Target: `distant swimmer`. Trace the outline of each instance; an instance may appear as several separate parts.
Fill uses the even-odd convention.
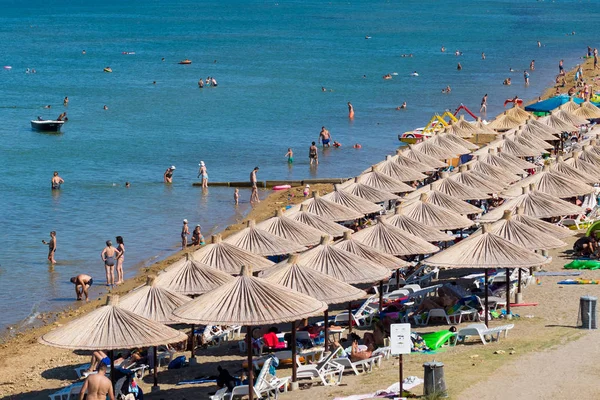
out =
[[[288,161],[288,164],[292,164],[293,162],[293,152],[291,148],[288,148],[287,153],[285,155]]]
[[[64,180],[59,176],[57,171],[54,171],[53,176],[51,180],[51,186],[52,190],[59,190],[64,182]]]
[[[460,62],[457,64],[457,70],[462,70],[462,66]]]
[[[329,147],[330,145],[331,136],[329,131],[328,131],[323,125],[319,135],[319,138],[324,148],[325,147]]]
[[[455,56],[460,56],[462,53],[458,50],[455,51]]]
[[[396,107],[396,110],[399,110],[406,109],[407,105],[406,101],[404,102],[403,102],[401,106]]]
[[[85,55],[86,54],[86,50],[82,50],[82,54]]]
[[[365,36],[365,39],[371,39],[371,36]]]
[[[200,79],[198,82],[198,86],[199,88],[203,88],[204,87],[204,83],[203,79]]]
[[[485,60],[486,58],[486,56],[484,52],[482,52],[481,56],[482,60]]]
[[[486,93],[483,97],[481,101],[480,113],[485,113],[487,109],[487,100],[488,94]]]
[[[445,52],[446,50],[446,49],[443,45],[441,48],[441,52]]]
[[[63,104],[64,106],[68,106],[69,102],[69,101],[68,97],[65,97],[63,101]]]
[[[353,105],[349,102],[347,103],[348,107],[348,118],[352,120],[353,118],[354,120],[354,110]]]
[[[162,56],[161,61],[163,61],[164,63],[165,59],[164,56],[163,58]]]
[[[218,86],[218,84],[215,78],[213,76],[211,79],[211,86],[216,87]]]
[[[153,85],[156,85],[156,81],[153,81]]]
[[[172,167],[167,168],[165,172],[163,177],[164,181],[164,183],[172,183],[173,181],[173,174],[176,169],[176,167],[174,166],[170,166]]]
[[[322,86],[321,89],[322,92],[326,92],[328,90],[326,88]]]
[[[386,80],[392,79],[392,78],[391,74],[387,74],[383,76],[383,79]]]
[[[88,290],[93,284],[93,280],[91,276],[84,274],[80,274],[76,276],[71,278],[70,277],[70,282],[75,285],[76,298],[79,302],[82,298],[85,294],[85,301],[87,302],[89,301]]]
[[[239,189],[237,188],[235,188],[234,193],[234,201],[236,206],[239,205]]]
[[[442,93],[446,93],[447,94],[451,93],[451,88],[449,84],[447,87],[441,90]]]
[[[130,182],[127,181],[125,184],[125,187],[128,188],[131,186]]]
[[[516,72],[511,66],[509,69],[509,72]]]
[[[50,234],[50,241],[48,242],[44,241],[46,240],[42,240],[43,244],[48,246],[48,254],[47,258],[50,263],[52,264],[56,264],[56,262],[54,256],[57,248],[56,235],[56,231],[51,231]]]
[[[410,74],[410,76],[417,77],[420,75],[416,72],[418,71],[414,71],[414,72]]]
[[[333,147],[338,148],[342,147],[342,144],[336,141],[333,142]]]
[[[511,77],[507,78],[503,81],[503,85],[505,85],[510,86],[511,84],[511,78],[509,78]]]
[[[361,149],[362,147],[362,145],[358,143],[357,143],[352,147],[355,149]]]
[[[107,105],[104,105],[103,108],[104,110],[108,110],[108,109]]]
[[[47,105],[43,107],[46,109],[50,109],[51,107],[51,105]]]
[[[538,47],[542,47],[542,45],[540,41],[537,41],[537,45]]]
[[[309,148],[309,159],[310,165],[314,165],[312,164],[318,165],[318,150],[315,142],[313,141],[310,147]]]
[[[531,71],[535,70],[535,60],[532,60],[530,64],[530,69]]]

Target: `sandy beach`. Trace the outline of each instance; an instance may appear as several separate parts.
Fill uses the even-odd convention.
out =
[[[519,317],[513,320],[515,327],[506,339],[484,346],[479,343],[446,348],[434,355],[415,354],[405,357],[404,374],[423,377],[423,362],[435,360],[445,363],[446,380],[451,399],[547,399],[600,398],[600,385],[595,378],[598,372],[597,359],[600,353],[596,340],[600,338],[598,332],[576,329],[579,298],[584,295],[598,295],[598,285],[559,285],[555,283],[565,277],[540,277],[539,285],[534,282],[523,291],[526,302],[538,302],[538,306],[512,309]],[[41,345],[36,340],[43,334],[101,305],[105,300],[105,294],[86,304],[57,313],[49,313],[41,316],[45,326],[20,332],[0,345],[0,399],[46,399],[49,394],[74,382],[76,378],[73,368],[89,361],[89,356]],[[216,390],[214,385],[175,386],[181,380],[216,374],[217,364],[237,372],[245,356],[239,352],[236,340],[220,346],[198,351],[198,365],[176,371],[161,370],[159,374],[160,393],[150,394],[151,376],[145,376],[140,383],[149,400],[205,398],[208,393]],[[359,376],[344,376],[342,385],[334,387],[316,387],[282,395],[284,399],[326,398],[371,392],[385,388],[397,381],[397,361],[393,357],[371,373]],[[228,227],[221,233],[225,237],[242,228],[247,219],[263,220],[273,215],[275,210],[304,200],[301,187],[289,191],[273,192],[263,201],[254,207],[247,217]],[[191,248],[177,253],[158,263],[140,270],[138,276],[115,289],[114,293],[123,294],[144,283],[147,275],[157,273],[182,257]],[[569,248],[577,237],[566,239],[568,247],[551,251],[552,263],[542,267],[546,271],[561,271],[570,256],[563,251]],[[440,275],[440,279],[449,279],[470,273],[464,270],[445,270]],[[596,81],[599,72],[593,70],[591,59],[584,63],[585,76]],[[598,271],[582,271],[581,279],[598,279]],[[332,186],[323,184],[311,187],[323,194],[332,191]],[[415,330],[422,332],[438,330],[436,325]],[[555,89],[548,89],[541,98],[554,96]],[[289,376],[290,370],[278,370],[278,375]],[[491,326],[507,323],[502,320],[493,320]],[[415,388],[415,393],[421,394],[423,386]],[[572,79],[572,71],[567,74],[567,80]],[[494,354],[498,350],[504,350],[505,354]],[[289,193],[294,194],[288,202]]]

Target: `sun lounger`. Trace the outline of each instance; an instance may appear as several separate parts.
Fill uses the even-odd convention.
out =
[[[504,332],[504,337],[507,337],[508,331],[514,327],[514,324],[503,325],[497,327],[489,328],[484,324],[471,324],[466,327],[459,330],[457,334],[457,343],[464,343],[467,338],[471,336],[479,337],[485,346],[486,343],[487,345],[486,336],[489,336],[491,341],[495,340],[498,341],[500,337],[500,334]]]
[[[279,390],[287,391],[287,386],[289,382],[289,378],[278,378],[269,374],[269,369],[273,359],[270,357],[266,359],[252,388],[255,397],[259,399],[266,396],[268,398],[278,398]],[[215,395],[211,396],[211,400],[221,400],[228,399],[232,400],[236,397],[248,396],[250,390],[248,385],[241,385],[233,388],[231,392],[221,389]]]
[[[337,350],[326,355],[316,364],[304,365],[300,365],[297,370],[297,376],[298,380],[307,379],[317,379],[326,386],[329,385],[336,385],[341,383],[344,370],[344,366],[333,362],[334,357],[340,351],[341,347],[340,346]]]
[[[65,387],[58,391],[54,393],[49,395],[50,400],[69,400],[73,395],[73,399],[77,397],[81,391],[84,382],[79,382],[66,387]]]
[[[349,370],[353,371],[355,375],[359,375],[362,371],[362,373],[372,372],[373,366],[374,364],[380,365],[381,358],[384,356],[381,355],[376,355],[364,360],[354,361],[347,357],[342,357],[334,358],[332,362],[339,364],[343,366],[345,371]],[[361,372],[358,372],[360,368]]]

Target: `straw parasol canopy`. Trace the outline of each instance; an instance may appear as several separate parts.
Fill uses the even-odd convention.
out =
[[[365,296],[366,292],[323,273],[311,268],[302,265],[298,263],[298,256],[294,254],[268,271],[268,275],[264,277],[265,281],[280,285],[319,300],[329,305],[350,302],[361,298]]]
[[[589,173],[584,170],[580,170],[570,165],[565,162],[562,156],[558,156],[556,163],[551,165],[551,170],[558,172],[563,175],[582,182],[589,184],[600,183],[600,175],[595,176]]]
[[[584,160],[580,158],[581,152],[573,152],[572,157],[564,161],[564,163],[580,171],[593,175],[600,175],[600,166],[595,165]]]
[[[213,235],[211,238],[211,243],[204,246],[193,253],[194,259],[199,262],[210,266],[228,274],[239,274],[241,270],[242,265],[253,265],[254,271],[259,271],[271,267],[275,263],[264,258],[233,245],[222,241],[221,235]]]
[[[403,214],[403,206],[396,206],[395,213],[386,219],[387,223],[399,229],[429,242],[441,242],[454,240],[454,237],[417,221]]]
[[[353,195],[374,203],[380,203],[388,201],[395,201],[400,199],[400,197],[394,194],[384,191],[375,188],[364,184],[360,183],[358,177],[356,177],[342,184],[342,190]]]
[[[545,165],[542,171],[536,174],[530,176],[516,183],[501,194],[506,197],[516,197],[523,193],[521,187],[526,187],[531,184],[535,184],[537,190],[550,195],[561,198],[568,198],[588,194],[594,192],[594,188],[579,180],[564,175],[558,172],[551,170],[548,165]]]
[[[559,140],[560,138],[561,131],[545,124],[532,117],[526,121],[524,126],[518,130],[523,133],[532,135],[539,138],[543,140]]]
[[[333,202],[359,212],[365,215],[381,212],[381,206],[344,191],[341,189],[340,185],[335,184],[334,187],[334,191],[322,197],[322,198]],[[312,244],[317,244],[320,240],[320,237],[317,242]]]
[[[544,150],[553,149],[554,145],[540,139],[522,134],[517,133],[513,140],[517,143],[531,148],[540,150],[541,152],[548,153]]]
[[[422,194],[419,200],[404,207],[404,213],[409,217],[419,222],[436,229],[443,230],[463,229],[472,226],[474,222],[459,214],[428,202],[426,194]]]
[[[565,110],[561,110],[553,112],[559,118],[566,122],[575,126],[585,125],[591,123],[585,118],[590,118],[587,112],[590,108],[584,107],[582,102],[582,107],[578,107],[578,109],[572,112]]]
[[[449,125],[443,129],[442,133],[443,132],[447,134],[461,138],[472,138],[473,136],[472,132],[462,129],[459,127],[454,125],[451,121]]]
[[[538,121],[551,127],[562,132],[571,132],[577,130],[573,124],[566,122],[552,112],[550,112],[549,115],[538,119]]]
[[[418,150],[411,145],[409,145],[409,150],[403,152],[402,155],[408,158],[413,160],[430,166],[436,169],[439,168],[444,168],[449,165],[434,157],[432,157]]]
[[[468,165],[469,170],[473,170],[479,172],[492,178],[496,181],[506,184],[518,181],[520,177],[505,170],[499,167],[494,166],[478,160],[470,163]]]
[[[275,216],[257,224],[257,228],[296,243],[306,246],[311,246],[319,243],[321,236],[326,233],[324,232],[284,216],[282,211],[280,209],[276,212]]]
[[[383,252],[397,256],[401,256],[423,254],[429,254],[437,252],[439,248],[422,239],[385,222],[383,218],[379,216],[375,225],[354,233],[354,239]]]
[[[427,259],[427,265],[442,267],[473,268],[520,268],[537,266],[547,264],[550,260],[546,258],[509,241],[491,232],[488,225],[484,225],[482,231],[481,235],[472,236]]]
[[[465,120],[464,115],[460,115],[457,122],[452,122],[451,126],[452,126],[464,132],[471,133],[469,134],[473,135],[479,132],[478,131],[477,127]]]
[[[600,167],[600,155],[594,152],[593,148],[591,145],[587,145],[583,147],[583,151],[580,153],[579,158],[584,161],[598,167]]]
[[[440,134],[436,135],[438,136],[442,135],[445,139],[465,148],[469,150],[474,150],[479,149],[479,146],[466,140],[459,136],[454,134],[448,133],[444,134]]]
[[[220,286],[233,279],[228,273],[219,270],[201,262],[194,260],[193,256],[188,253],[182,263],[173,268],[171,268],[158,276],[155,281],[155,285],[164,289],[175,292],[181,295],[198,295],[212,290]],[[128,297],[126,296],[123,301]]]
[[[376,169],[377,171],[387,175],[394,179],[402,182],[415,181],[415,180],[419,181],[428,177],[420,172],[416,170],[409,168],[400,166],[390,155],[387,155],[385,160],[376,165]],[[369,172],[370,170],[364,171]]]
[[[241,274],[232,281],[180,307],[173,311],[173,317],[182,323],[201,324],[242,325],[249,326],[275,324],[293,321],[318,315],[327,309],[327,305],[321,301],[277,284],[252,276],[251,268],[244,266]]]
[[[459,153],[449,149],[440,146],[435,144],[430,140],[424,140],[423,142],[413,145],[412,144],[412,148],[417,150],[424,154],[439,160],[444,160],[453,158],[458,157]]]
[[[520,121],[520,123],[522,123],[529,119],[533,115],[517,105],[515,102],[513,107],[506,111],[506,115],[512,119]]]
[[[526,249],[545,250],[566,246],[566,243],[550,235],[544,233],[534,228],[521,223],[511,218],[513,213],[509,210],[505,210],[502,219],[490,225],[490,232],[491,232],[509,241]],[[479,231],[474,234],[479,234]]]
[[[42,344],[66,349],[81,350],[113,350],[155,346],[181,342],[187,339],[187,335],[162,324],[145,318],[118,306],[119,295],[109,295],[107,305],[100,307],[45,334],[37,340]]]
[[[334,246],[327,236],[323,236],[320,245],[298,255],[298,263],[302,265],[319,271],[343,282],[350,284],[357,284],[370,283],[382,280],[388,278],[391,274],[389,270],[370,261]]]
[[[312,227],[328,234],[334,237],[340,237],[347,231],[352,231],[352,230],[341,225],[314,214],[307,211],[308,207],[306,204],[301,204],[299,210],[285,212],[285,216],[293,220]]]
[[[524,168],[522,168],[521,164],[513,162],[507,159],[506,159],[495,153],[490,149],[490,152],[483,154],[478,155],[477,159],[482,162],[505,170],[510,173],[519,175],[524,173]]]
[[[512,220],[516,221],[533,228],[541,232],[554,237],[558,239],[562,239],[576,235],[576,231],[571,230],[565,227],[554,224],[532,217],[525,215],[524,212],[523,207],[519,206],[517,209],[517,214],[512,216]]]
[[[303,202],[306,211],[319,216],[330,221],[338,222],[339,221],[347,221],[357,219],[363,217],[364,214],[358,211],[326,199],[322,198],[316,190],[312,194],[312,198]],[[302,206],[296,205],[289,209],[288,212],[293,212],[299,210]]]
[[[124,309],[143,317],[163,324],[169,324],[176,323],[171,316],[171,312],[176,308],[188,302],[191,298],[157,285],[155,281],[156,276],[148,276],[146,285],[131,292],[123,297],[118,305]],[[233,279],[228,274],[226,279]]]
[[[523,214],[529,216],[537,218],[549,218],[558,217],[566,215],[576,215],[582,212],[580,207],[554,196],[535,190],[535,185],[531,185],[532,187],[523,187],[521,195],[512,199],[508,200],[490,212],[481,216],[480,221],[485,222],[497,221],[502,217],[505,210],[511,210],[514,214],[519,206],[523,208]]]
[[[376,166],[372,166],[371,171],[358,176],[358,182],[362,183],[380,190],[386,191],[392,193],[402,193],[414,191],[414,188],[385,174],[378,171]]]
[[[431,184],[432,190],[427,193],[428,203],[436,205],[463,215],[478,214],[482,213],[484,211],[482,209],[466,202],[458,198],[439,191],[434,189],[433,189],[434,184]],[[410,205],[410,201],[406,203]],[[486,195],[486,198],[491,196]],[[412,200],[413,202],[416,200]]]
[[[579,108],[579,104],[574,101],[572,96],[570,97],[568,101],[564,103],[552,111],[564,110],[571,113],[577,109]]]
[[[510,154],[519,157],[533,157],[542,154],[542,151],[538,149],[532,148],[507,138],[505,138],[498,144],[501,150],[501,152]]]
[[[499,133],[493,129],[486,123],[480,118],[478,117],[473,125],[476,129],[476,133],[479,134],[492,135],[496,135]]]
[[[520,165],[523,170],[534,169],[536,168],[536,165],[526,161],[522,159],[517,156],[511,154],[499,152],[498,154],[497,152],[498,157],[511,162],[515,164],[516,165]]]
[[[488,193],[498,193],[505,189],[506,185],[498,182],[486,175],[474,170],[468,171],[467,165],[460,165],[459,172],[449,176],[450,179],[481,192]]]
[[[573,111],[576,116],[587,119],[596,119],[600,118],[600,108],[599,108],[588,101],[584,101],[586,102],[581,103],[579,108]]]
[[[389,269],[397,269],[411,265],[411,264],[401,259],[380,251],[359,241],[355,240],[350,232],[345,232],[343,239],[335,243],[334,247],[341,249],[373,262],[378,265],[382,266]]]
[[[429,141],[430,142],[442,148],[446,151],[452,154],[466,154],[470,153],[470,149],[466,147],[461,144],[459,144],[452,140],[447,138],[447,134],[438,133],[432,137]],[[455,135],[451,135],[460,140],[465,140]]]
[[[417,161],[402,154],[403,150],[402,148],[396,150],[396,155],[391,158],[402,167],[412,169],[422,173],[427,172],[432,172],[436,170],[436,167]]]
[[[455,180],[449,179],[449,176],[447,172],[442,172],[440,175],[441,179],[433,183],[430,187],[431,190],[436,190],[460,200],[476,200],[485,199],[490,197],[487,193],[465,185]]]
[[[304,246],[296,242],[291,241],[262,230],[256,228],[254,220],[248,220],[246,228],[232,235],[225,240],[228,243],[255,254],[263,256],[269,256],[282,255],[305,250]]]
[[[495,130],[500,132],[509,130],[516,127],[521,124],[523,120],[514,118],[508,115],[508,111],[506,111],[498,116],[491,122],[487,124],[487,128]]]

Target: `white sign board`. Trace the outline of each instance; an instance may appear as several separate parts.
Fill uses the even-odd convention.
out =
[[[391,342],[391,355],[410,354],[412,347],[411,332],[411,325],[408,323],[403,323],[399,324],[391,324],[390,336]]]

